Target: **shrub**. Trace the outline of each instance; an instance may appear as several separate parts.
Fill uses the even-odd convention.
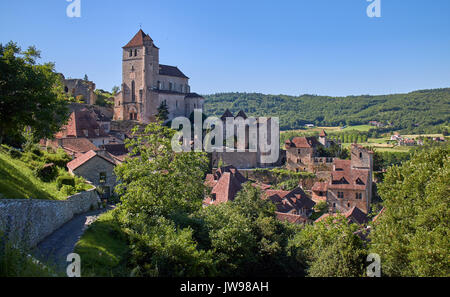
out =
[[[46,163],[53,163],[57,166],[61,168],[65,168],[67,163],[71,161],[71,160],[70,156],[66,154],[63,150],[59,150],[55,153],[51,152],[45,152],[43,158]]]
[[[50,163],[52,164],[40,165],[34,169],[34,175],[41,180],[45,182],[49,182],[55,179],[58,173],[58,172],[54,164]]]
[[[11,158],[16,159],[20,158],[22,155],[22,153],[18,150],[14,148],[10,148],[8,152],[8,154],[9,154]]]
[[[60,189],[65,185],[73,187],[75,187],[75,178],[70,176],[59,176],[56,181],[58,190],[62,190]]]
[[[63,185],[60,191],[65,195],[70,196],[76,194],[77,192],[75,188],[75,187],[68,185]]]

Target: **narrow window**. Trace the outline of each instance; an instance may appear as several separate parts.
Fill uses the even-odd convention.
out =
[[[138,51],[139,50],[135,49],[134,56],[137,56]]]
[[[99,183],[106,183],[106,179],[107,175],[106,172],[101,172],[99,175]]]
[[[136,98],[135,93],[135,82],[133,79],[132,84],[132,91],[131,89],[132,95],[132,102],[135,102]]]
[[[131,49],[129,52],[129,57],[132,57],[133,53],[133,51]]]

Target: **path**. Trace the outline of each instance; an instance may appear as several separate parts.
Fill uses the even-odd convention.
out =
[[[64,271],[68,264],[66,261],[67,255],[73,252],[76,244],[80,239],[87,227],[94,222],[102,213],[112,209],[110,206],[105,209],[101,209],[76,216],[46,238],[40,243],[38,245],[33,253],[34,257],[42,262],[55,265],[57,270]]]

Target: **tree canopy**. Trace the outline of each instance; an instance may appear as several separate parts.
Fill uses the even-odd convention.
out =
[[[67,102],[62,90],[62,86],[59,77],[54,71],[54,64],[50,63],[40,64],[36,64],[36,59],[40,58],[40,53],[33,45],[23,52],[16,43],[10,42],[5,45],[0,44],[0,143],[4,139],[13,142],[19,138],[22,131],[27,127],[31,128],[36,138],[45,137],[49,137],[58,131],[62,125],[68,118]]]
[[[371,237],[371,250],[381,256],[383,274],[389,276],[450,276],[450,256],[448,252],[450,245],[450,160],[449,156],[450,150],[449,145],[445,147],[435,147],[428,150],[417,151],[410,161],[405,162],[400,166],[392,166],[385,175],[384,181],[379,187],[379,192],[382,198],[385,209],[376,222]]]

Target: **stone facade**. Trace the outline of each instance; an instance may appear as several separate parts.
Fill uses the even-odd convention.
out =
[[[353,144],[351,148],[351,161],[347,160],[340,160],[335,162],[330,181],[327,186],[327,202],[332,212],[347,212],[355,206],[368,215],[370,208],[372,198],[373,170],[373,153],[359,145]]]
[[[65,93],[69,94],[74,97],[82,96],[82,101],[89,105],[94,105],[97,99],[97,95],[95,93],[96,85],[91,81],[86,81],[82,79],[65,79],[64,75],[60,74],[64,90]]]
[[[204,98],[195,93],[190,93],[189,78],[182,73],[177,67],[159,64],[159,49],[154,43],[150,36],[140,30],[127,45],[123,46],[122,59],[122,87],[120,92],[115,96],[114,103],[114,120],[128,120],[137,121],[144,124],[155,120],[160,105],[164,103],[167,105],[169,113],[168,120],[181,116],[189,117],[191,113],[194,109],[203,109]]]
[[[116,185],[116,177],[114,173],[114,169],[116,165],[115,160],[105,151],[99,150],[101,151],[91,151],[67,164],[70,173],[84,178],[97,187],[105,190],[105,198],[107,198],[113,194],[114,188]],[[90,154],[93,156],[87,157],[85,156]]]
[[[95,189],[89,191],[83,192],[70,197],[64,201],[40,200],[29,200],[25,199],[17,200],[8,200],[0,199],[0,232],[6,234],[8,238],[15,242],[23,244],[25,248],[33,248],[40,242],[75,216],[91,210],[97,209],[100,205],[100,200]]]

